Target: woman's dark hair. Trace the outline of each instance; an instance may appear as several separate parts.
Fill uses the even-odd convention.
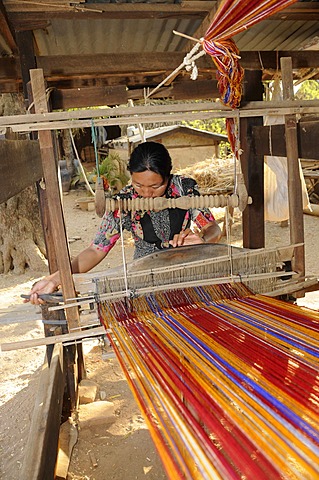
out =
[[[127,167],[130,173],[134,173],[143,172],[148,170],[158,174],[164,179],[162,180],[169,178],[172,167],[172,161],[168,151],[164,145],[156,142],[144,142],[137,146],[132,153]]]

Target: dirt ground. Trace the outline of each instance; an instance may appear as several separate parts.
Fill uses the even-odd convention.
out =
[[[69,471],[69,479],[112,480],[121,480],[142,479],[151,480],[167,478],[153,444],[145,423],[135,402],[119,365],[109,349],[97,340],[91,340],[84,344],[84,349],[88,378],[93,380],[98,386],[96,400],[106,400],[113,403],[114,413],[112,419],[91,428],[84,428],[79,431],[78,441],[74,448]],[[45,354],[45,347],[39,347],[0,353],[0,479],[18,480],[23,460],[39,377]],[[0,275],[0,321],[1,343],[12,342],[44,336],[40,308],[22,303],[20,294],[27,293],[36,279],[42,277],[47,272],[28,272],[23,275]],[[98,227],[100,219],[92,212],[79,210],[76,205],[79,198],[85,196],[85,192],[77,190],[63,196],[67,232],[70,243],[71,256],[74,256],[87,246]],[[319,276],[319,257],[318,253],[319,217],[304,215],[306,255],[306,274]],[[266,223],[266,246],[285,245],[289,244],[289,228],[281,226],[277,223]],[[110,253],[102,265],[94,270],[105,269],[119,265],[123,261],[119,243]],[[305,295],[307,297],[298,300],[298,304],[319,310],[319,291]],[[230,240],[233,245],[241,245],[240,217],[237,213]],[[132,257],[132,242],[126,237],[125,244],[126,260],[130,261]]]

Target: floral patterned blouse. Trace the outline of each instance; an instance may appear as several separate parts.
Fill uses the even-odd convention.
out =
[[[166,209],[158,212],[152,211],[145,212],[139,211],[135,211],[122,213],[122,228],[128,230],[132,234],[135,244],[135,248],[134,259],[139,258],[154,252],[159,249],[165,248],[169,248],[169,241],[173,238],[174,234],[178,233],[194,224],[200,229],[208,223],[215,220],[209,209],[190,209],[186,210],[176,209]],[[120,237],[120,213],[118,210],[104,215],[99,229],[92,243],[97,249],[109,252]],[[199,195],[198,189],[195,180],[188,177],[177,175],[172,175],[169,182],[164,196],[167,198],[174,198],[185,196]],[[138,195],[131,184],[122,189],[115,198],[137,198]]]

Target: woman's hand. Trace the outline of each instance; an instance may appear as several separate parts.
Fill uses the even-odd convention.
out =
[[[49,294],[54,292],[57,288],[58,284],[54,276],[48,276],[34,284],[29,294],[30,295],[30,299],[28,299],[24,300],[25,303],[30,301],[30,303],[35,305],[44,304],[45,302],[39,298],[39,295],[44,294]]]
[[[184,246],[189,245],[193,245],[200,244],[204,243],[202,238],[200,237],[198,233],[194,233],[191,229],[185,229],[178,234],[174,235],[173,239],[168,243],[174,247]]]
[[[84,273],[90,270],[100,263],[105,257],[107,253],[103,251],[98,250],[93,246],[89,246],[78,255],[71,263],[72,273]],[[60,275],[58,271],[44,278],[35,284],[32,288],[29,294],[30,296],[30,300],[25,300],[25,302],[31,301],[29,302],[35,305],[44,304],[45,302],[39,298],[39,295],[44,294],[49,294],[54,292],[60,284]]]
[[[182,231],[174,236],[173,240],[169,242],[173,247],[177,247],[185,245],[193,245],[207,243],[218,243],[221,237],[221,230],[217,222],[213,221],[214,222],[210,222],[201,229],[203,230],[196,229],[195,231],[189,228]]]

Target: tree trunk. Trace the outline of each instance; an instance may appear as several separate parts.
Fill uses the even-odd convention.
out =
[[[66,163],[66,167],[68,171],[71,176],[74,174],[74,156],[72,144],[69,130],[67,129],[63,129],[62,132],[62,141],[64,153],[64,155]]]
[[[47,271],[47,263],[45,259],[45,246],[43,236],[43,232],[40,219],[38,201],[35,186],[30,186],[17,195],[0,205],[0,273],[8,273],[10,270],[17,274],[24,273],[26,268],[39,272]],[[25,113],[23,98],[21,95],[13,94],[2,94],[0,97],[0,115],[13,115]],[[16,175],[23,175],[23,172],[16,171]],[[13,138],[12,132],[9,132],[10,138]],[[14,138],[18,138],[16,134]]]
[[[47,264],[45,258],[45,248],[42,228],[39,215],[39,211],[35,187],[33,186],[27,188],[19,194],[11,198],[6,202],[0,205],[0,273],[8,273],[10,270],[17,274],[24,273],[26,268],[39,272],[47,270]]]

